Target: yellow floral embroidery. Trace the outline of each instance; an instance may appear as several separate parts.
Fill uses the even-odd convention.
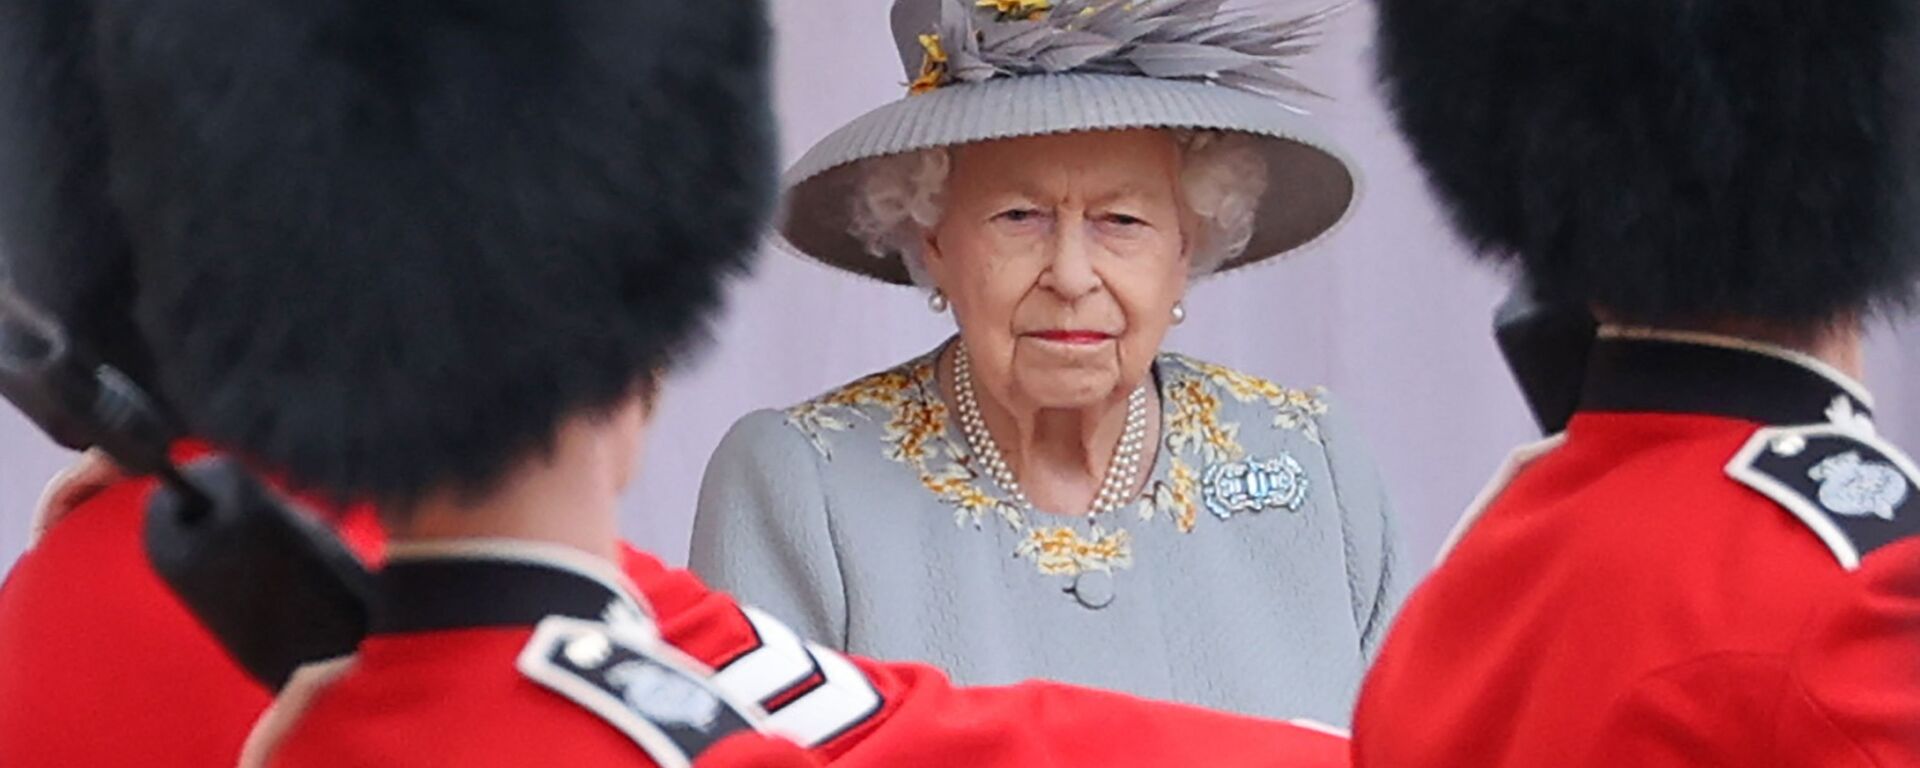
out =
[[[906,401],[906,390],[913,382],[906,373],[896,370],[867,376],[813,401],[805,402],[788,410],[787,422],[803,433],[822,455],[831,459],[831,450],[824,438],[824,433],[850,430],[854,426],[844,416],[867,416],[861,409],[867,407],[894,409]]]
[[[1309,391],[1285,388],[1264,379],[1221,366],[1178,355],[1169,355],[1201,374],[1210,382],[1224,389],[1239,401],[1247,403],[1262,401],[1276,410],[1272,425],[1279,429],[1298,431],[1315,443],[1321,443],[1317,417],[1325,415],[1327,409],[1323,390],[1317,389]]]
[[[910,467],[926,491],[953,508],[956,525],[981,529],[989,519],[998,519],[1021,538],[1015,554],[1033,563],[1043,574],[1067,576],[1132,567],[1131,533],[1123,529],[1107,531],[1097,526],[1084,535],[1071,526],[1031,525],[1024,510],[991,489],[961,442],[947,428],[949,409],[936,393],[934,358],[930,356],[894,370],[868,376],[788,411],[788,423],[803,433],[823,456],[832,457],[825,433],[851,430],[857,420],[875,423],[881,428],[884,457]],[[1168,453],[1166,479],[1153,482],[1139,503],[1137,515],[1143,523],[1163,515],[1183,534],[1195,529],[1201,508],[1200,467],[1244,458],[1246,452],[1239,442],[1239,425],[1222,418],[1223,396],[1245,403],[1261,402],[1275,409],[1274,427],[1297,430],[1318,442],[1316,417],[1327,411],[1320,393],[1283,388],[1260,378],[1176,355],[1162,357],[1163,447]]]
[[[1025,539],[1016,552],[1045,573],[1072,575],[1086,569],[1111,570],[1131,565],[1130,539],[1124,530],[1105,535],[1083,546],[1041,545],[1034,540],[1024,512],[1010,500],[987,490],[961,443],[952,439],[946,427],[948,408],[936,395],[934,360],[930,357],[896,370],[869,376],[788,411],[788,423],[804,433],[824,457],[832,458],[824,432],[851,430],[855,418],[882,424],[884,457],[910,466],[923,486],[938,499],[954,508],[957,526],[980,528],[988,518],[997,518]]]
[[[865,377],[826,396],[821,401],[828,405],[895,407],[907,401],[907,389],[913,385],[913,379],[907,371],[888,371]]]
[[[1154,483],[1150,504],[1143,512],[1143,519],[1156,513],[1165,514],[1173,520],[1178,530],[1183,533],[1191,532],[1195,526],[1199,510],[1197,473],[1183,458],[1175,457],[1171,462],[1168,481]]]
[[[1197,451],[1203,456],[1205,464],[1236,460],[1242,457],[1243,451],[1237,439],[1239,425],[1220,421],[1221,399],[1200,379],[1184,378],[1167,387],[1165,395],[1169,402],[1169,416],[1164,427],[1167,447],[1177,453]]]
[[[822,456],[832,459],[831,446],[824,439],[824,432],[850,430],[852,425],[832,414],[825,405],[817,401],[812,401],[788,409],[786,422],[802,433]]]
[[[959,464],[948,464],[938,470],[919,473],[920,480],[924,487],[936,496],[943,498],[960,498],[970,490],[978,490],[972,488],[973,475]]]
[[[947,412],[944,402],[915,400],[894,405],[891,417],[885,426],[885,442],[889,447],[886,455],[889,459],[906,462],[918,466],[926,463],[932,456],[933,440],[944,432]]]
[[[1132,564],[1130,533],[1125,530],[1106,532],[1095,526],[1090,538],[1084,538],[1074,528],[1063,526],[1030,528],[1016,550],[1018,554],[1034,562],[1040,571],[1045,574],[1071,576],[1087,571],[1110,571],[1116,568],[1129,568]]]

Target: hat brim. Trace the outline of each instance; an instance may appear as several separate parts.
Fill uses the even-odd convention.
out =
[[[1313,126],[1310,118],[1271,98],[1203,83],[1115,75],[1065,74],[997,79],[979,83],[951,85],[884,105],[849,123],[814,146],[784,175],[786,194],[779,232],[790,247],[831,267],[896,284],[911,284],[900,258],[874,256],[849,229],[863,161],[919,150],[1016,137],[1089,131],[1153,128],[1233,131],[1256,137],[1266,161],[1268,180],[1247,248],[1215,271],[1224,272],[1297,250],[1335,229],[1352,212],[1361,182],[1352,162]]]

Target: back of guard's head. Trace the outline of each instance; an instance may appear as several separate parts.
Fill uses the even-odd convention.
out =
[[[192,433],[281,472],[295,487],[338,497],[406,503],[440,487],[477,492],[548,442],[565,419],[618,405],[698,340],[728,276],[747,265],[770,209],[775,175],[764,6],[759,0],[683,4],[632,0],[117,0],[21,0],[0,23],[0,241],[19,291],[56,314],[83,346],[134,373]]]

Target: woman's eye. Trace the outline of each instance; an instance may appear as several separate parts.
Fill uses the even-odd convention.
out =
[[[1110,213],[1101,218],[1108,224],[1124,227],[1146,226],[1147,222],[1139,217],[1121,213]]]
[[[1039,220],[1044,215],[1038,209],[1028,208],[1018,208],[1001,212],[994,218],[998,220],[1013,223],[1021,223]]]

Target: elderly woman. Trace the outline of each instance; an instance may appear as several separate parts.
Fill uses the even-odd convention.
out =
[[[1182,321],[1189,281],[1293,250],[1332,228],[1350,207],[1356,185],[1345,161],[1273,94],[1300,90],[1279,71],[1317,19],[1265,25],[1217,12],[1220,1],[1077,2],[898,0],[893,24],[916,91],[830,135],[790,172],[786,241],[805,254],[848,272],[927,289],[933,312],[952,311],[959,335],[923,356],[788,409],[748,414],[725,438],[709,465],[694,529],[693,568],[821,641],[858,653],[927,660],[974,684],[1047,677],[1261,715],[1346,722],[1357,684],[1384,628],[1397,590],[1388,511],[1374,470],[1339,411],[1322,392],[1288,387],[1159,349],[1170,327]]]

